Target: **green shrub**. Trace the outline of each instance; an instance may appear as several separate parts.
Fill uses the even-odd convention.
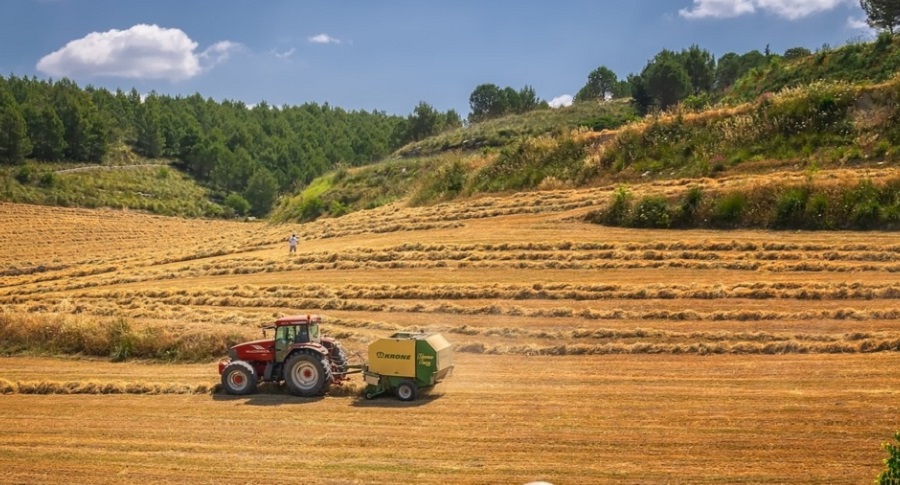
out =
[[[328,213],[333,217],[340,217],[349,213],[351,209],[347,205],[338,200],[334,200],[329,203]]]
[[[682,107],[694,111],[701,111],[708,108],[714,104],[713,94],[707,92],[703,92],[695,95],[690,95],[681,102]]]
[[[799,228],[805,225],[807,203],[809,198],[809,189],[805,187],[795,187],[787,190],[781,194],[776,202],[776,219],[774,225],[777,228]]]
[[[249,211],[250,207],[250,203],[242,196],[239,194],[233,193],[228,195],[224,201],[224,205],[234,211],[236,215],[244,216]]]
[[[665,197],[661,196],[645,196],[636,205],[633,216],[631,220],[631,225],[635,227],[650,228],[666,228],[670,227],[672,218]]]
[[[613,194],[613,200],[606,212],[602,215],[601,220],[607,224],[615,226],[624,226],[629,219],[629,215],[631,211],[631,205],[632,195],[629,189],[625,186],[619,186]]]
[[[805,213],[805,220],[809,228],[814,229],[826,229],[832,226],[828,220],[828,209],[829,205],[827,195],[820,193],[811,196],[807,202]]]
[[[679,225],[688,225],[694,222],[699,213],[703,197],[703,191],[699,186],[693,186],[685,194],[682,199],[677,212],[674,218],[675,222]]]
[[[448,164],[443,165],[435,174],[426,181],[424,185],[412,198],[412,203],[416,205],[443,200],[448,200],[457,196],[462,193],[465,187],[468,175],[468,169],[462,161],[457,159]]]
[[[876,483],[879,485],[900,485],[900,445],[888,442],[883,444],[884,450],[888,453],[888,457],[884,459],[885,469],[879,475]],[[900,431],[894,435],[895,440],[900,442]]]
[[[843,206],[845,211],[844,218],[844,225],[855,228],[868,229],[874,227],[879,221],[881,214],[881,206],[879,199],[881,194],[879,189],[869,178],[861,181],[853,188],[845,193],[843,200]]]
[[[734,192],[723,197],[716,202],[713,215],[715,222],[720,225],[731,226],[735,226],[740,222],[741,218],[746,210],[748,203],[747,195],[738,192]]]
[[[300,220],[304,222],[315,220],[325,212],[325,203],[318,197],[311,197],[303,200],[300,205]]]
[[[35,175],[35,168],[29,164],[25,164],[16,172],[15,178],[19,183],[25,185],[30,183]]]
[[[870,229],[876,226],[880,218],[882,210],[880,205],[877,200],[866,200],[858,203],[852,209],[851,219],[855,227],[863,229]]]
[[[50,188],[54,186],[56,182],[56,177],[54,172],[50,171],[47,171],[42,173],[40,177],[38,182],[40,186],[46,188]]]
[[[339,165],[333,176],[333,183],[337,183],[342,181],[346,179],[349,174],[347,166],[344,164],[339,164]]]
[[[874,44],[874,51],[877,53],[881,53],[885,52],[891,48],[893,41],[893,36],[890,32],[884,31],[879,33]]]
[[[884,222],[886,222],[889,227],[895,227],[900,221],[900,203],[896,203],[887,207],[883,208],[882,214],[882,218]]]

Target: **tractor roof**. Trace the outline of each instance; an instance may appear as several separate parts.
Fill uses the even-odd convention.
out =
[[[321,320],[320,316],[316,315],[293,315],[289,316],[285,316],[280,318],[275,321],[275,326],[281,326],[301,324],[315,323],[319,323]]]

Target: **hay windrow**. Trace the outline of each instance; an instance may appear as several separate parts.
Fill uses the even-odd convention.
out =
[[[131,382],[105,382],[97,380],[79,381],[19,381],[15,382],[0,378],[0,394],[75,395],[83,394],[88,395],[118,395],[122,394],[141,395],[187,395],[210,394],[217,392],[218,385],[200,384],[194,384]]]
[[[888,352],[900,352],[900,339],[894,340],[864,340],[856,343],[840,342],[810,342],[791,340],[765,343],[753,342],[709,342],[673,344],[637,342],[632,344],[614,343],[596,345],[572,344],[550,346],[528,345],[498,345],[488,346],[481,343],[458,345],[455,350],[466,353],[494,355],[557,356],[640,354],[710,355],[714,354],[769,355],[802,354],[842,354]]]

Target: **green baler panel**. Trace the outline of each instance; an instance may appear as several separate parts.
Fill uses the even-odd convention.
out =
[[[432,385],[441,380],[449,371],[452,366],[452,346],[439,334],[432,334],[423,339],[416,342],[416,352],[417,356],[416,367],[416,376],[419,386],[425,386]]]
[[[416,376],[417,384],[421,387],[433,384],[432,379],[438,364],[437,357],[437,353],[429,346],[427,342],[423,340],[416,341]]]

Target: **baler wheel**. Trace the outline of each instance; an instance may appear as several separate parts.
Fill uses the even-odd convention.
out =
[[[415,382],[411,380],[404,380],[396,387],[395,392],[398,399],[402,401],[414,401],[417,397],[418,392],[418,388]]]
[[[241,361],[234,361],[227,365],[223,370],[221,378],[222,385],[227,393],[235,395],[247,395],[255,392],[257,385],[258,378],[252,366],[245,362]]]
[[[322,394],[331,382],[330,365],[322,356],[303,352],[292,355],[286,362],[284,375],[286,383],[291,393],[299,396],[310,397]]]

